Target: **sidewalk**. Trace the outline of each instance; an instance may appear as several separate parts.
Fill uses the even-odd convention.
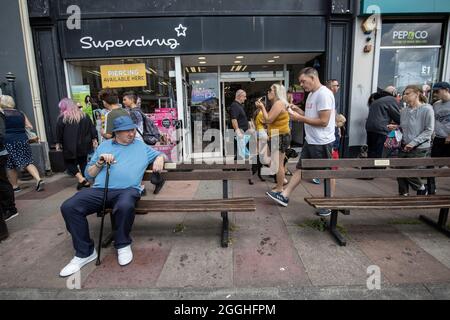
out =
[[[61,203],[76,192],[76,180],[60,173],[47,180],[45,192],[34,193],[31,182],[24,182],[25,190],[18,194],[16,200],[20,215],[7,223],[11,236],[0,244],[0,299],[28,298],[75,299],[126,298],[165,299],[435,299],[450,299],[450,239],[418,220],[418,214],[425,211],[352,211],[350,216],[339,215],[339,222],[348,240],[347,247],[339,247],[329,233],[316,230],[308,225],[319,219],[303,200],[304,196],[321,195],[323,186],[304,181],[293,194],[287,208],[276,205],[263,194],[274,184],[254,178],[255,185],[249,185],[245,182],[231,182],[231,191],[233,196],[254,196],[258,207],[256,213],[231,213],[231,242],[229,248],[220,248],[220,213],[166,213],[136,216],[132,234],[134,259],[130,265],[122,268],[118,265],[115,251],[112,247],[102,250],[102,265],[97,267],[92,263],[83,268],[81,274],[81,290],[67,290],[66,280],[58,276],[60,270],[73,256],[72,242],[59,211]],[[222,197],[221,182],[167,182],[160,194],[154,197],[150,184],[147,199],[185,199]],[[367,194],[378,195],[396,195],[397,181],[388,179],[337,181],[337,195]],[[381,290],[368,290],[366,284],[368,278],[367,267],[377,265],[381,271]],[[93,215],[89,219],[92,238],[97,242],[100,219]],[[438,194],[450,194],[450,178],[438,179]],[[436,218],[439,210],[434,210],[429,216]],[[106,226],[109,231],[109,217]]]

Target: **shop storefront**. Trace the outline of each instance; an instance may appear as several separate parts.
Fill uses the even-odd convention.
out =
[[[183,129],[182,134],[170,140],[180,140],[183,152],[179,157],[220,156],[227,153],[227,142],[223,136],[229,125],[227,106],[233,101],[235,90],[245,89],[249,96],[247,115],[251,117],[253,100],[265,94],[272,83],[281,83],[295,92],[295,97],[301,96],[301,88],[297,84],[297,72],[304,66],[316,66],[323,78],[338,78],[343,85],[347,84],[349,54],[346,50],[351,22],[351,11],[339,11],[339,20],[335,29],[328,1],[303,1],[280,5],[278,1],[259,1],[244,8],[235,1],[217,2],[218,10],[187,8],[177,3],[179,11],[167,12],[158,12],[138,1],[131,1],[128,9],[117,15],[103,10],[84,1],[70,1],[80,4],[86,13],[81,21],[79,29],[67,27],[66,1],[57,2],[56,24],[52,26],[50,33],[42,33],[42,26],[35,26],[37,51],[41,52],[39,58],[45,60],[49,51],[56,67],[52,69],[45,65],[41,68],[43,87],[78,99],[82,105],[86,96],[91,96],[94,101],[101,88],[115,87],[121,96],[126,91],[133,91],[139,95],[142,109],[164,125]],[[194,138],[199,122],[203,132],[213,128],[219,133],[197,144]],[[293,140],[299,144],[303,143],[301,127],[295,127]],[[344,53],[346,57],[339,56],[335,64],[327,64],[329,52],[340,55]],[[46,120],[51,132],[55,122],[55,115],[49,113]],[[55,96],[49,96],[47,106],[55,112],[50,100],[56,101]],[[113,7],[109,1],[107,7],[119,11],[122,4]],[[53,74],[57,83],[52,83],[46,73]],[[161,113],[170,114],[171,119],[162,118]],[[338,37],[328,38],[339,29]],[[211,142],[215,142],[215,147],[207,149]]]
[[[353,60],[352,86],[350,96],[349,142],[350,156],[358,156],[362,146],[366,144],[366,136],[365,125],[368,114],[368,97],[379,88],[383,89],[389,86],[395,86],[400,95],[406,86],[411,84],[421,86],[424,90],[429,90],[436,81],[450,81],[450,57],[448,53],[450,49],[450,1],[432,0],[426,2],[417,0],[360,0],[360,14],[356,19],[354,26]],[[427,91],[428,96],[432,102],[432,92]]]
[[[379,63],[378,78],[378,87],[383,88],[393,84],[401,93],[408,84],[431,85],[441,78],[443,59],[443,22],[421,22],[393,21],[385,19],[382,24],[382,34]]]

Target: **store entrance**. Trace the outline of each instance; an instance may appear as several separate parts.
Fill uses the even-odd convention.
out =
[[[256,100],[262,97],[266,97],[268,90],[273,83],[278,83],[283,84],[284,80],[262,80],[256,81],[245,81],[225,82],[221,82],[222,96],[222,118],[224,121],[223,127],[226,129],[233,129],[231,123],[229,111],[229,107],[235,99],[235,93],[240,89],[244,90],[247,95],[247,99],[244,104],[244,109],[249,121],[253,118],[256,110],[255,104]],[[228,150],[229,143],[224,143],[224,149],[225,155],[229,156],[234,150]]]

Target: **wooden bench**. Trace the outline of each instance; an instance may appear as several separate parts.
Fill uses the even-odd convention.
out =
[[[222,218],[221,247],[228,247],[229,237],[229,225],[228,212],[252,212],[256,211],[256,206],[254,198],[250,197],[243,197],[229,198],[228,185],[228,180],[248,180],[251,175],[251,164],[184,164],[166,163],[165,168],[161,175],[167,181],[215,180],[221,180],[222,184],[223,194],[222,198],[217,199],[193,200],[180,200],[176,199],[164,200],[138,200],[135,210],[135,214],[142,214],[168,212],[178,212],[182,213],[191,212],[220,212]],[[102,243],[103,248],[109,246],[114,238],[114,232],[111,232]],[[143,179],[145,181],[149,181],[151,177],[152,171],[147,169]],[[111,229],[114,230],[114,219],[110,213],[111,221]],[[111,213],[111,208],[106,212]],[[164,193],[164,188],[160,191]]]
[[[302,174],[302,178],[306,179],[319,178],[324,179],[324,197],[309,197],[304,199],[308,204],[317,209],[331,209],[331,216],[327,227],[340,245],[346,245],[346,241],[337,229],[337,223],[338,213],[350,214],[350,210],[357,209],[361,210],[414,209],[441,209],[437,223],[426,216],[421,215],[420,219],[450,237],[450,231],[446,226],[450,205],[450,195],[404,196],[366,196],[330,197],[330,179],[384,178],[411,177],[450,177],[450,158],[393,158],[391,159],[350,159],[330,160],[326,159],[302,160]],[[397,186],[397,180],[392,180],[393,185]]]

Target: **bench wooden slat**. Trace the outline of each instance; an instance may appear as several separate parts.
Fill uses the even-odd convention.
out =
[[[234,212],[238,211],[247,212],[256,211],[256,206],[254,198],[234,198],[232,199],[220,199],[198,200],[177,200],[176,202],[172,202],[165,200],[139,200],[136,207],[136,213],[159,212],[219,212],[223,211]]]
[[[344,198],[305,198],[305,201],[312,206],[319,209],[324,208],[340,210],[345,209],[416,209],[439,208],[450,208],[450,196],[442,196],[438,197],[430,196],[425,200],[425,196],[421,196],[417,197],[400,197],[394,198],[392,197],[388,200],[382,198],[376,199],[369,199],[364,197]]]
[[[434,169],[368,169],[360,170],[356,169],[334,170],[301,170],[302,178],[307,179],[319,178],[326,179],[344,179],[367,178],[375,178],[418,177],[450,177],[450,169],[446,168],[436,168]]]
[[[363,197],[321,197],[307,198],[310,199],[314,199],[315,202],[324,202],[335,201],[337,202],[356,201],[383,202],[398,201],[398,200],[402,201],[406,201],[406,200],[411,201],[424,202],[433,199],[433,201],[450,201],[450,195],[431,195],[429,196],[419,196],[401,197],[397,196],[377,197],[369,197],[371,196]],[[404,198],[405,200],[400,200]]]
[[[196,200],[179,200],[175,201],[165,200],[140,200],[138,201],[135,209],[137,214],[144,214],[152,212],[220,212],[224,211],[231,212],[252,212],[256,211],[256,204],[254,198],[231,198],[229,199],[218,199]],[[112,212],[109,208],[108,212]]]
[[[250,178],[250,171],[224,171],[204,170],[206,171],[198,170],[193,171],[183,172],[177,171],[161,172],[161,176],[166,180],[180,181],[201,180],[245,180]],[[143,180],[149,181],[152,173],[150,170],[145,172]]]
[[[226,163],[222,164],[212,163],[213,164],[203,163],[196,164],[194,163],[191,164],[187,163],[179,163],[181,164],[173,163],[166,163],[164,167],[168,170],[196,170],[200,169],[221,170],[250,170],[252,165],[248,163],[244,164],[235,163],[231,164]],[[151,170],[151,167],[148,169]]]
[[[344,168],[367,167],[386,167],[386,164],[382,164],[389,162],[388,167],[403,166],[409,166],[413,167],[418,166],[450,166],[450,158],[396,158],[378,159],[372,158],[360,159],[302,159],[302,168],[312,168],[335,167]]]

